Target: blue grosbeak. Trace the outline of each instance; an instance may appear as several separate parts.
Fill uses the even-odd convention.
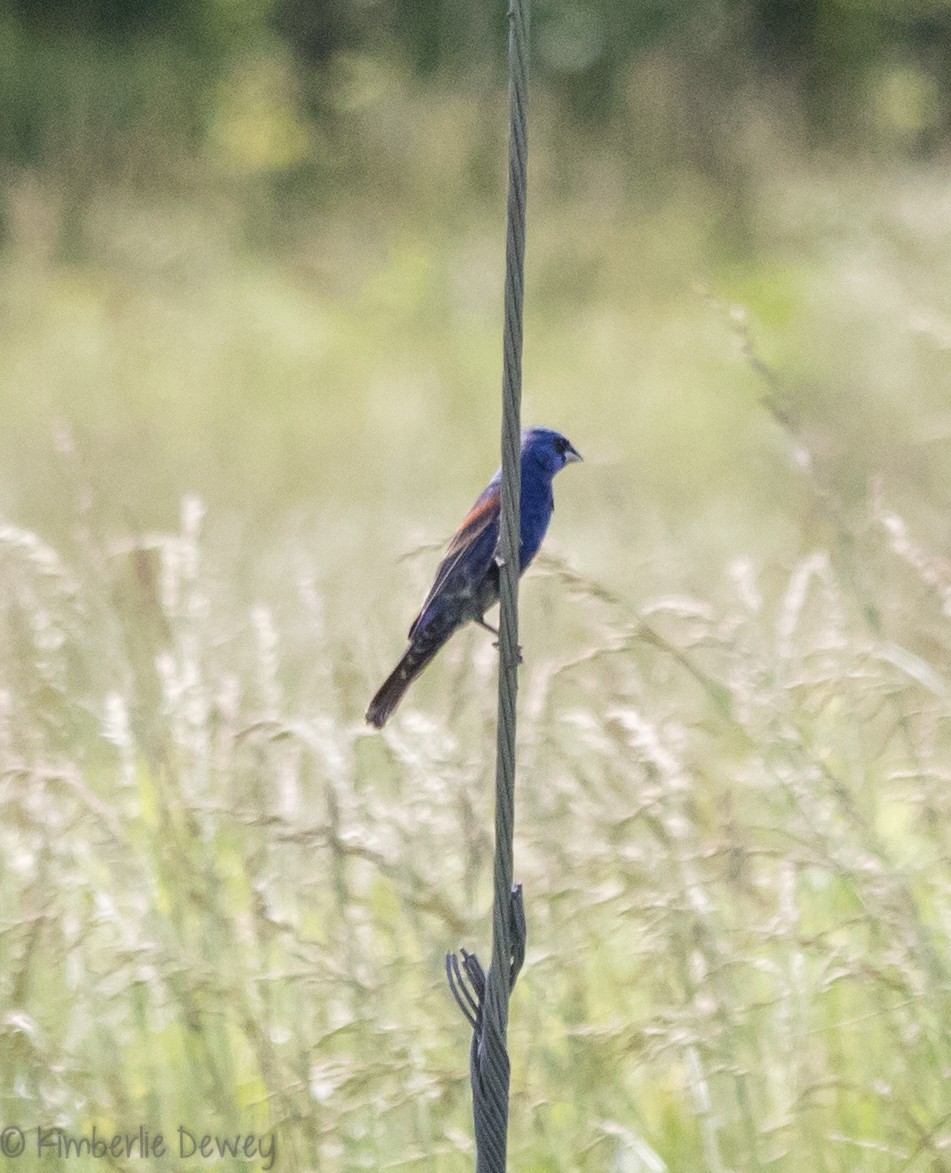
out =
[[[410,685],[458,628],[471,620],[497,634],[484,620],[485,611],[499,600],[499,568],[497,557],[500,520],[501,468],[476,501],[451,542],[417,618],[409,629],[409,648],[374,697],[365,716],[368,723],[381,729]],[[566,464],[583,459],[566,438],[554,430],[536,427],[523,433],[521,448],[520,571],[524,572],[536,554],[546,533],[554,506],[551,480]]]

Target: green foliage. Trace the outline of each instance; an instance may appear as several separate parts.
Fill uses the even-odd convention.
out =
[[[383,737],[363,728],[365,702],[394,657],[436,551],[495,461],[501,248],[497,217],[464,195],[485,148],[465,96],[417,104],[403,93],[396,122],[416,129],[378,157],[372,185],[314,214],[262,214],[256,180],[234,194],[136,195],[99,179],[73,216],[74,261],[60,257],[67,200],[38,174],[7,187],[11,229],[2,274],[0,481],[7,517],[0,529],[0,1121],[69,1129],[277,1133],[279,1169],[471,1169],[466,1029],[444,987],[443,953],[461,944],[488,952],[495,652],[479,632],[459,637],[425,675]],[[529,250],[526,418],[563,427],[588,460],[560,477],[551,542],[524,587],[517,872],[527,894],[530,953],[511,1008],[513,1166],[522,1170],[937,1169],[948,1143],[949,739],[946,400],[948,221],[943,173],[820,169],[769,132],[731,150],[748,187],[742,232],[712,186],[692,174],[638,188],[619,152],[559,140],[541,103]],[[100,1168],[93,1160],[44,1158],[41,1168]],[[385,143],[385,123],[367,114],[364,130]]]
[[[479,5],[396,5],[401,42],[375,6],[248,3],[155,5],[147,39],[128,5],[88,4],[85,28],[68,27],[69,6],[16,5],[0,26],[4,154],[0,321],[0,1127],[276,1133],[279,1169],[471,1169],[466,1029],[444,986],[445,950],[488,947],[496,654],[479,632],[460,635],[425,675],[382,737],[362,725],[366,700],[392,662],[441,544],[495,464],[498,443],[502,126],[455,64],[504,36]],[[587,459],[564,474],[547,551],[524,584],[517,872],[527,894],[530,953],[511,1008],[513,1166],[522,1170],[939,1170],[947,1153],[951,929],[947,519],[951,231],[945,166],[907,161],[939,138],[946,98],[932,71],[947,7],[825,2],[806,5],[538,5],[527,292],[525,419],[563,428]],[[859,97],[840,125],[862,130],[835,159],[809,153],[795,95],[822,96],[824,83]],[[612,105],[597,133],[565,123],[561,99]],[[99,1169],[103,1162],[47,1155],[17,1168]],[[421,88],[398,60],[430,73]],[[293,26],[312,17],[310,47]]]
[[[280,101],[312,136],[336,138],[339,151],[351,138],[352,78],[377,78],[395,69],[422,83],[479,91],[504,84],[506,5],[469,4],[454,0],[365,0],[167,0],[138,5],[106,0],[15,0],[0,14],[0,101],[3,111],[0,157],[8,162],[44,165],[97,144],[111,170],[128,175],[144,130],[152,165],[139,180],[154,187],[170,159],[211,141],[226,97],[251,74],[280,90]],[[534,91],[598,131],[624,120],[632,94],[645,91],[659,108],[686,99],[680,114],[695,137],[690,161],[723,182],[730,182],[718,164],[719,118],[763,92],[782,99],[792,123],[829,142],[933,154],[946,144],[951,120],[948,60],[951,53],[951,8],[946,0],[813,0],[791,4],[786,0],[652,0],[635,4],[626,0],[537,0],[534,15]],[[303,148],[278,160],[280,166],[302,165],[309,154]]]

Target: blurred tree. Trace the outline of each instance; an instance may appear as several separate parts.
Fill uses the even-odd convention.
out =
[[[200,10],[204,5],[186,0],[149,0],[148,4],[132,3],[127,0],[9,0],[11,10],[29,27],[47,32],[56,32],[120,40],[155,32],[177,35],[190,40],[201,33]]]
[[[459,82],[472,73],[503,75],[506,28],[505,0],[474,4],[464,0],[149,0],[8,0],[0,6],[0,103],[5,113],[0,153],[7,157],[32,159],[63,139],[61,120],[78,101],[88,128],[131,125],[143,112],[158,111],[185,140],[201,136],[217,79],[230,62],[272,49],[276,39],[291,48],[301,80],[300,92],[312,118],[332,118],[334,109],[326,79],[334,59],[346,54],[400,61],[421,80],[437,75]],[[825,134],[854,137],[855,128],[897,136],[916,150],[933,150],[951,135],[951,0],[596,0],[535,0],[535,83],[585,120],[607,119],[620,108],[634,70],[661,53],[668,69],[678,69],[694,92],[689,105],[701,114],[759,78],[786,89],[808,125]]]

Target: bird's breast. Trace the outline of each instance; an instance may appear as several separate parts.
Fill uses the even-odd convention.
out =
[[[530,479],[522,484],[521,507],[521,569],[524,571],[537,553],[547,530],[553,509],[553,498],[550,481],[540,486]]]

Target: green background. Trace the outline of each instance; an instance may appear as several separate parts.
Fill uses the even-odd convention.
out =
[[[29,1144],[16,1169],[102,1169],[104,1161],[36,1152],[36,1130],[276,1135],[278,1169],[471,1169],[468,1030],[444,987],[443,956],[462,945],[489,959],[496,654],[484,632],[457,635],[380,736],[362,724],[368,698],[395,661],[444,543],[498,462],[506,119],[504,6],[439,3],[19,3],[0,9],[0,1120],[23,1128]],[[949,858],[951,303],[951,6],[944,2],[626,3],[535,5],[523,419],[562,429],[586,458],[555,481],[557,508],[543,554],[523,583],[516,876],[525,885],[530,949],[511,1006],[511,1168],[534,1171],[944,1170],[951,1137],[951,864]],[[208,1168],[210,1162],[119,1158],[116,1169]]]

